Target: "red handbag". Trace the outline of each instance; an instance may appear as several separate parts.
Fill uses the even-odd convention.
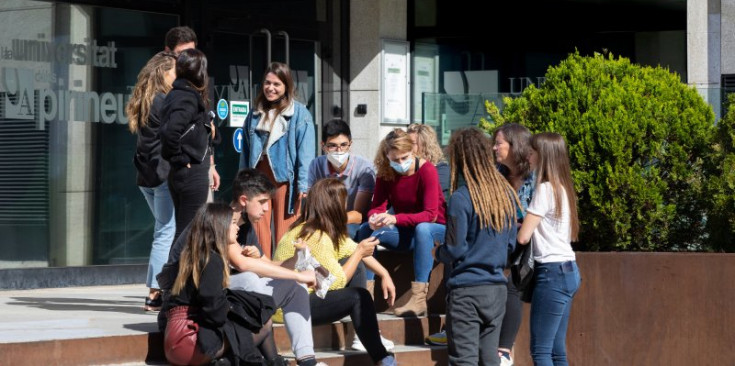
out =
[[[201,365],[210,361],[209,357],[202,353],[197,344],[199,326],[195,321],[191,319],[191,310],[189,306],[179,306],[173,308],[168,311],[168,319],[164,337],[164,348],[166,359],[174,365]]]

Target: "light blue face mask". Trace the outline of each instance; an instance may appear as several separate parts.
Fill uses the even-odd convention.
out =
[[[397,163],[393,161],[390,161],[390,165],[396,172],[400,174],[404,174],[409,170],[411,166],[414,162],[414,158],[407,160],[402,163]]]

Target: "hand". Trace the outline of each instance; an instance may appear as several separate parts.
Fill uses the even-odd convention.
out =
[[[191,164],[189,163],[187,163],[186,166],[187,168],[191,168]]]
[[[214,191],[218,191],[218,189],[220,185],[220,176],[216,170],[216,169],[213,164],[210,168],[209,172],[210,178],[210,182],[212,182],[212,184],[210,188]]]
[[[298,272],[297,277],[297,282],[302,283],[307,285],[307,287],[315,287],[319,284],[317,284],[316,275],[314,271],[312,270],[306,270],[308,271],[304,271]]]
[[[379,241],[376,237],[371,236],[363,240],[358,244],[357,251],[360,251],[361,258],[372,256],[374,252],[375,248]]]
[[[393,306],[395,299],[396,295],[395,288],[394,284],[390,275],[386,274],[385,276],[381,277],[381,285],[383,296],[389,306]]]
[[[256,258],[260,258],[260,253],[257,247],[251,245],[247,245],[243,248],[242,253],[242,255],[246,257]]]
[[[307,248],[308,246],[306,242],[299,238],[300,239],[296,239],[292,242],[296,250],[303,250]]]

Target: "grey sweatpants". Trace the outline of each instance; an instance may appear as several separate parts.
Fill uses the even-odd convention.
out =
[[[448,356],[450,365],[471,365],[496,366],[500,364],[498,349],[499,336],[505,309],[507,290],[506,283],[494,285],[484,285],[451,289],[448,294],[446,324],[448,343]]]
[[[293,280],[262,278],[252,272],[241,272],[231,275],[229,288],[234,289],[240,289],[266,295],[273,297],[276,307],[283,308],[285,327],[291,340],[292,349],[297,359],[315,354],[313,343],[311,317],[309,301],[309,295],[306,289]]]

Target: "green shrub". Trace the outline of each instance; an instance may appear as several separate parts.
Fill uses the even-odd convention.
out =
[[[579,197],[580,218],[582,227],[579,243],[574,248],[585,250],[704,250],[723,249],[728,245],[719,241],[731,237],[733,224],[733,192],[735,188],[735,160],[732,155],[733,131],[730,126],[735,124],[735,112],[730,113],[727,128],[721,126],[720,133],[729,136],[729,145],[723,147],[717,134],[712,109],[694,89],[681,82],[679,77],[663,68],[635,65],[625,58],[599,55],[584,57],[575,52],[558,65],[548,69],[545,83],[539,88],[531,85],[516,99],[505,99],[502,113],[492,104],[487,104],[489,117],[479,125],[489,131],[499,124],[510,122],[521,123],[534,132],[551,131],[562,134],[568,143],[575,184]],[[721,235],[723,223],[729,223],[725,234]],[[724,169],[729,173],[712,181]],[[724,192],[719,186],[728,184],[730,189]]]

